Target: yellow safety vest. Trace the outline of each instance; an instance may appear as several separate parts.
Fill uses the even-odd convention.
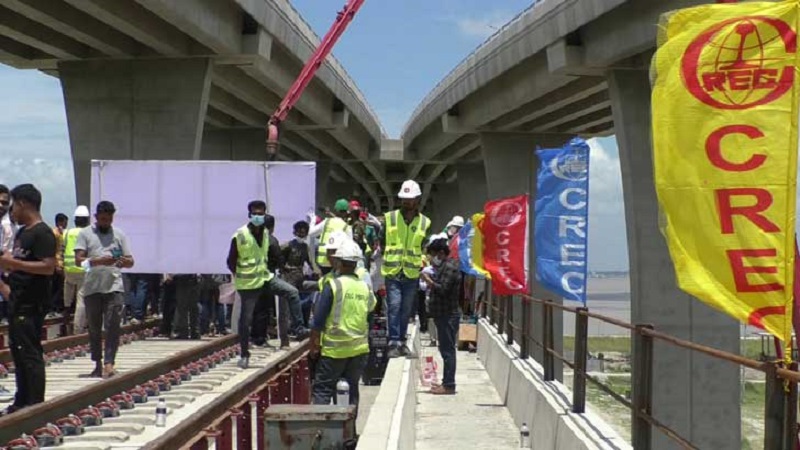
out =
[[[63,258],[64,264],[64,269],[66,273],[77,274],[83,273],[84,271],[82,267],[76,265],[75,250],[75,245],[76,245],[78,236],[82,230],[82,228],[72,228],[65,233],[64,242],[64,254]]]
[[[331,271],[321,277],[318,281],[318,287],[320,292],[322,292],[326,284],[331,280],[338,276],[338,275]],[[359,279],[363,281],[363,280],[370,275],[366,269],[358,266],[355,270],[355,274],[357,275]]]
[[[386,277],[398,277],[401,273],[411,280],[419,277],[422,260],[422,244],[430,227],[430,221],[426,216],[419,214],[415,217],[409,227],[406,223],[400,210],[395,210],[385,214],[386,240],[383,256],[382,275]]]
[[[328,282],[333,294],[333,302],[321,338],[321,352],[323,356],[338,359],[343,359],[369,353],[368,334],[368,315],[374,308],[376,304],[376,299],[365,283],[350,274],[333,278]]]
[[[236,240],[238,255],[234,285],[237,290],[252,290],[261,288],[265,283],[270,281],[274,276],[267,268],[268,259],[269,237],[268,232],[264,232],[262,243],[260,247],[247,225],[238,230],[234,236]]]
[[[350,227],[342,218],[337,217],[326,218],[323,230],[320,236],[320,243],[318,247],[318,252],[316,261],[318,266],[323,267],[331,267],[330,261],[328,260],[326,246],[328,240],[332,234],[338,231],[345,231]]]

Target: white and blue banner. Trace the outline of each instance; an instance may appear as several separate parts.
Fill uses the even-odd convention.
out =
[[[461,271],[465,274],[475,276],[482,279],[484,277],[472,267],[472,241],[475,231],[471,220],[468,220],[464,227],[463,226],[459,232],[459,258]]]
[[[536,274],[537,280],[542,286],[566,299],[586,302],[588,212],[589,192],[589,146],[583,139],[575,138],[562,148],[537,150],[537,155],[540,161],[537,179],[537,193],[535,201],[535,228]]]

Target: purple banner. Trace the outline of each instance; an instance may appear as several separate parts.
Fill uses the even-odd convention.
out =
[[[276,217],[276,235],[283,243],[292,237],[292,223],[303,219],[315,204],[315,163],[279,163],[204,161],[92,161],[92,206],[101,200],[111,200],[117,207],[115,222],[128,236],[136,262],[134,273],[228,273],[225,261],[234,231],[247,222],[247,203],[255,199],[265,200],[269,206],[269,212]]]

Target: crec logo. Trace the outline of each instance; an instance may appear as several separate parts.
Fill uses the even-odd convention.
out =
[[[489,215],[492,224],[502,228],[509,227],[519,222],[522,218],[522,207],[518,204],[512,201],[506,201],[499,203],[492,208]]]
[[[762,16],[747,16],[727,20],[714,25],[697,36],[689,45],[682,59],[681,65],[682,77],[689,92],[701,102],[717,109],[742,110],[771,103],[790,91],[794,82],[794,61],[797,48],[797,36],[795,30],[787,23],[777,18]]]

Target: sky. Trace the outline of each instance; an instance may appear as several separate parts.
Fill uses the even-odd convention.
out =
[[[362,91],[391,137],[398,137],[414,109],[446,74],[509,20],[531,4],[531,0],[406,0],[401,1],[367,0],[355,19],[333,52]],[[43,214],[50,224],[57,212],[73,213],[75,204],[71,156],[61,87],[57,79],[34,71],[21,71],[0,64],[0,98],[4,99],[0,113],[0,183],[11,185],[31,181],[42,189],[44,196]],[[621,182],[617,145],[614,137],[591,141],[590,217],[589,224],[589,270],[627,270],[628,264]],[[318,34],[324,36],[345,0],[293,0],[295,7]]]

